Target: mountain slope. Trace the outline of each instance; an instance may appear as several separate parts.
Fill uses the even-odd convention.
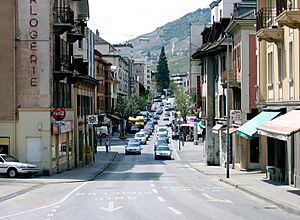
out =
[[[159,55],[162,46],[165,46],[165,50],[168,60],[169,65],[170,73],[183,72],[188,71],[188,56],[189,46],[190,24],[195,23],[206,24],[210,22],[210,11],[209,7],[204,9],[199,9],[194,12],[189,13],[180,18],[161,27],[158,27],[155,31],[140,36],[128,42],[133,45],[135,53],[135,57],[143,58],[147,57],[147,53],[151,55],[150,60],[156,61]]]

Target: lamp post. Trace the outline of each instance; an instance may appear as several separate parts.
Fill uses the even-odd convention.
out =
[[[230,138],[229,134],[230,118],[230,107],[229,103],[230,101],[229,94],[230,96],[229,87],[230,69],[230,51],[229,51],[232,40],[231,35],[227,33],[225,33],[225,39],[227,47],[227,53],[226,58],[227,56],[226,62],[226,66],[227,72],[226,70],[227,76],[227,80],[226,87],[227,85],[226,100],[226,121],[227,125],[226,132],[227,150],[227,154],[226,171],[226,178],[229,178],[229,173],[230,149],[230,143],[229,138]]]

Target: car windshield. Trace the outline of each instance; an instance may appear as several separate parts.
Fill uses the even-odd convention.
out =
[[[8,155],[2,155],[2,158],[7,162],[19,162],[17,159],[12,156]]]
[[[159,128],[158,132],[167,132],[167,129],[165,128]]]
[[[140,134],[136,134],[136,137],[144,137],[146,135],[141,133]]]
[[[139,147],[140,146],[138,142],[129,142],[128,145],[128,147]]]
[[[159,137],[167,137],[167,134],[166,133],[163,133],[159,134]]]
[[[166,140],[164,139],[159,139],[161,140],[157,140],[157,145],[167,144]]]
[[[158,146],[157,149],[159,151],[170,151],[170,148],[167,146]]]

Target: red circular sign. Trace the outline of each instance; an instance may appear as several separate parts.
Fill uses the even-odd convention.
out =
[[[66,113],[64,109],[65,108],[54,108],[52,112],[52,115],[55,120],[60,121],[64,119],[66,115]]]

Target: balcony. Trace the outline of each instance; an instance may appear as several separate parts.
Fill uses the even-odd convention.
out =
[[[290,4],[287,4],[283,9],[279,15],[277,16],[276,21],[280,26],[286,26],[293,29],[300,29],[300,8],[292,8],[294,7]]]
[[[53,23],[53,27],[54,33],[60,35],[67,31],[71,31],[74,25],[74,11],[69,7],[54,7],[53,10],[53,19],[54,19]]]
[[[64,78],[73,76],[74,72],[73,70],[72,72],[71,61],[71,57],[68,55],[60,55],[62,56],[58,56],[55,58],[54,69],[54,80],[57,81],[63,80]]]
[[[256,34],[259,40],[264,40],[268,42],[278,43],[283,39],[283,35],[284,31],[282,27],[278,27],[278,25],[275,19],[277,15],[280,11],[272,8],[263,8],[258,11],[256,20],[256,24],[257,32]]]
[[[81,21],[82,20],[77,20],[76,19],[75,24],[71,30],[67,34],[67,41],[70,43],[74,43],[78,40],[80,40],[84,38],[84,33],[86,25],[87,24]]]

